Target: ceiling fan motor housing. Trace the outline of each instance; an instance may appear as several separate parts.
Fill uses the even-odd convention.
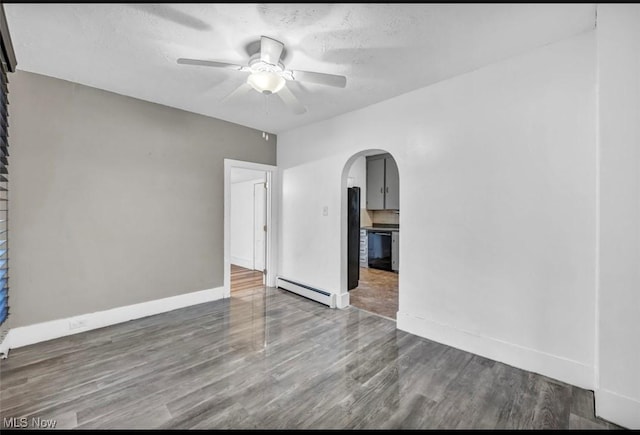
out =
[[[260,54],[259,53],[252,56],[249,61],[249,66],[252,71],[259,72],[272,72],[280,74],[284,71],[284,65],[280,62],[276,65],[266,62],[260,58]]]

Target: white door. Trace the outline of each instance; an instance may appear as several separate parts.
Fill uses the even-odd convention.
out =
[[[266,206],[266,192],[265,185],[263,182],[254,184],[254,265],[254,269],[260,271],[264,271],[265,267],[265,244]]]

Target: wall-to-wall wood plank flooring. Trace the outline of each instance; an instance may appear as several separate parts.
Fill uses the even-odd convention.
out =
[[[238,294],[241,292],[250,291],[257,289],[264,289],[263,278],[263,273],[258,271],[246,268],[231,263],[230,275],[231,293]]]
[[[261,429],[426,428],[616,428],[593,416],[593,393],[400,331],[392,320],[352,307],[342,310],[332,309],[280,289],[266,288],[211,302],[12,350],[8,359],[0,362],[0,419],[16,417],[55,419],[58,428],[257,428]]]
[[[360,267],[360,278],[357,287],[353,289],[349,292],[350,298],[350,304],[358,308],[387,317],[391,319],[396,319],[396,314],[398,310],[398,273],[395,272],[363,267]]]

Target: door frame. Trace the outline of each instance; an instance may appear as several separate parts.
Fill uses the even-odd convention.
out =
[[[233,168],[238,168],[264,171],[267,185],[266,200],[266,221],[267,229],[265,237],[265,242],[267,246],[265,264],[266,268],[265,281],[267,286],[275,287],[277,272],[277,250],[278,208],[278,170],[276,166],[224,158],[224,285],[224,297],[228,299],[231,295],[230,276],[230,240],[231,188],[231,173]]]
[[[253,237],[252,241],[253,243],[252,250],[253,254],[252,258],[253,266],[253,270],[259,270],[256,267],[256,239],[257,233],[265,233],[264,229],[257,230],[256,225],[256,187],[262,185],[266,184],[266,175],[265,180],[259,183],[253,183],[253,196],[252,194],[253,202]],[[263,236],[262,261],[262,270],[266,269],[266,260],[267,256],[266,249],[266,233]],[[266,224],[266,201],[267,203],[266,193],[267,189],[265,189],[264,196],[262,199],[262,216],[261,220],[264,226]]]

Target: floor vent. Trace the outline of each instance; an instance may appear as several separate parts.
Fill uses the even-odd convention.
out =
[[[336,308],[336,296],[326,291],[314,288],[310,286],[292,281],[278,276],[276,283],[277,287],[300,295],[328,306],[332,308]]]

